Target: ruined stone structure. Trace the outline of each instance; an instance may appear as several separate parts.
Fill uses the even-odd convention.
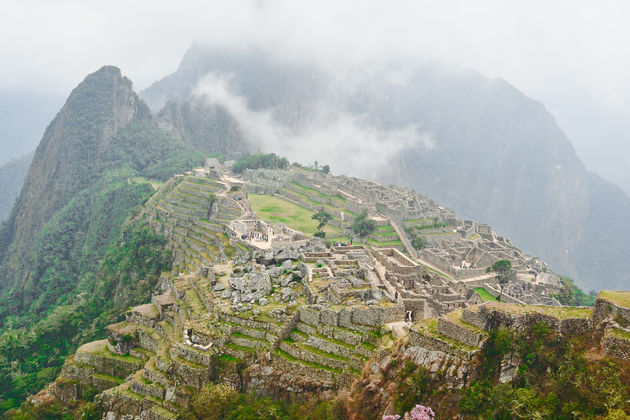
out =
[[[450,386],[459,387],[469,384],[472,380],[470,362],[481,350],[491,331],[501,328],[510,328],[516,331],[528,331],[535,324],[544,323],[557,335],[567,337],[592,334],[603,329],[602,346],[604,354],[610,357],[623,360],[630,360],[630,318],[626,318],[630,313],[630,308],[615,302],[615,297],[628,292],[602,292],[598,298],[595,308],[559,307],[541,306],[490,302],[453,311],[441,317],[422,320],[409,327],[409,345],[404,352],[417,363],[427,367],[431,373],[436,373],[441,369],[448,368],[447,379]],[[502,365],[500,382],[504,383],[512,381],[516,376],[516,368],[520,365],[520,360],[506,360]]]
[[[144,213],[154,228],[167,236],[175,259],[172,271],[162,274],[157,291],[149,303],[128,310],[125,321],[107,327],[107,339],[82,345],[73,357],[68,358],[59,377],[48,390],[65,402],[82,397],[92,386],[102,392],[98,400],[111,418],[171,419],[189,406],[191,395],[206,382],[222,380],[241,390],[252,389],[274,395],[339,389],[352,383],[368,360],[390,348],[401,335],[409,334],[408,355],[433,372],[448,367],[452,386],[460,386],[468,381],[469,362],[484,344],[489,330],[502,325],[517,326],[541,319],[566,334],[584,332],[614,313],[630,321],[627,311],[600,303],[593,322],[588,309],[576,309],[569,318],[556,316],[548,307],[531,308],[541,316],[521,313],[518,305],[487,303],[476,307],[481,297],[472,290],[484,279],[467,283],[455,276],[439,275],[405,253],[409,245],[398,240],[401,225],[412,218],[442,226],[460,226],[454,214],[411,192],[351,178],[326,176],[308,171],[246,171],[243,181],[222,175],[226,168],[211,160],[203,168],[171,179],[147,204]],[[271,225],[253,216],[247,192],[272,194],[316,211],[323,208],[335,215],[337,224],[345,224],[365,209],[379,221],[380,235],[390,240],[375,240],[365,245],[339,246],[308,237],[283,225]],[[518,268],[525,257],[485,226],[463,222],[461,238],[450,245],[455,257],[477,264],[485,258],[508,256]],[[608,353],[627,356],[626,325],[614,319],[606,336]],[[504,287],[503,296],[543,296],[552,280],[547,278],[544,283],[511,283]],[[247,234],[269,234],[264,247],[248,239]],[[500,293],[496,284],[487,283],[488,291]],[[490,245],[503,242],[505,247]]]

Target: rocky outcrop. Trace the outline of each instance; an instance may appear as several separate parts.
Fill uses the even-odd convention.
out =
[[[17,212],[10,222],[14,228],[15,240],[22,244],[32,240],[34,234],[51,218],[53,214],[67,203],[74,194],[95,182],[95,175],[102,171],[103,165],[102,159],[108,152],[114,136],[134,119],[146,119],[151,117],[150,111],[133,91],[131,81],[121,75],[119,68],[107,66],[88,76],[74,89],[61,110],[50,124],[37,148],[20,196],[16,204]]]

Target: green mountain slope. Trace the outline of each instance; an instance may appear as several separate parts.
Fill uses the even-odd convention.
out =
[[[159,236],[147,229],[141,220],[132,220],[135,210],[153,194],[155,184],[200,163],[201,155],[161,129],[147,107],[134,92],[130,81],[115,67],[107,66],[90,75],[74,89],[64,106],[49,126],[35,154],[23,188],[9,219],[0,226],[0,360],[0,404],[7,408],[42,386],[62,363],[64,357],[85,337],[91,337],[103,325],[116,319],[130,303],[147,299],[159,273],[169,267],[170,261]]]

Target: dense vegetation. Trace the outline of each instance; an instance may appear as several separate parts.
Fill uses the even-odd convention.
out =
[[[356,217],[351,227],[352,232],[357,235],[361,238],[364,238],[371,234],[375,232],[376,228],[376,222],[368,217],[367,210],[364,210],[361,214]]]
[[[630,363],[601,359],[595,354],[588,354],[597,343],[590,337],[573,337],[570,341],[560,340],[544,323],[533,326],[526,334],[515,335],[506,329],[492,333],[490,341],[484,349],[480,366],[480,378],[462,392],[459,406],[462,412],[485,418],[552,418],[563,419],[586,418],[626,418],[630,413]],[[517,356],[520,362],[516,377],[511,384],[497,384],[501,361],[507,355]]]
[[[71,242],[70,230],[80,223],[81,211],[72,213],[79,219],[60,217],[64,224],[48,230],[42,237],[50,240],[48,249],[37,262],[38,280],[42,292],[28,308],[18,315],[13,313],[7,317],[0,338],[0,411],[17,406],[29,394],[34,393],[53,380],[67,355],[83,342],[104,336],[103,327],[118,320],[129,306],[146,301],[155,285],[161,272],[170,268],[170,258],[164,238],[159,236],[140,218],[121,228],[125,215],[123,210],[117,210],[118,214],[112,217],[115,221],[100,219],[100,226],[91,228],[92,237]],[[118,205],[126,198],[131,202],[143,196],[140,185],[132,185],[125,191],[118,191]],[[10,299],[4,299],[0,306],[6,311],[11,308]],[[94,242],[111,238],[106,246]],[[104,251],[102,260],[97,252],[100,248]],[[72,211],[78,205],[72,202]]]
[[[443,379],[445,372],[440,370],[433,378],[425,368],[403,357],[401,351],[394,353],[394,358],[387,364],[379,378],[366,374],[355,385],[347,407],[351,415],[358,419],[378,419],[388,402],[379,390],[387,389],[391,399],[392,409],[397,413],[408,411],[417,404],[432,407],[438,418],[501,419],[525,418],[530,419],[570,419],[585,418],[626,419],[630,414],[630,362],[615,361],[602,357],[598,349],[598,338],[589,335],[573,337],[569,340],[558,337],[546,324],[541,323],[522,333],[507,329],[499,330],[492,333],[479,358],[474,362],[477,372],[471,385],[460,390],[448,388]],[[507,356],[516,361],[518,367],[514,381],[499,385],[500,364]]]
[[[562,305],[575,306],[593,306],[596,298],[596,293],[592,291],[586,294],[577,286],[575,284],[572,279],[565,276],[559,276],[563,287],[562,291],[554,296]]]
[[[164,252],[164,242],[138,220],[124,228],[125,222],[153,194],[155,186],[173,175],[201,164],[204,155],[162,130],[147,108],[131,90],[131,82],[121,76],[117,68],[106,67],[87,77],[73,92],[64,107],[50,125],[35,154],[25,188],[9,220],[0,227],[0,412],[18,405],[28,394],[36,392],[54,377],[65,357],[76,349],[77,345],[103,335],[102,327],[114,321],[132,304],[146,301],[161,270],[168,267],[168,257]]]
[[[238,161],[232,167],[233,172],[237,173],[241,173],[246,169],[257,169],[261,168],[270,169],[287,169],[289,165],[289,161],[285,158],[277,156],[275,153],[265,154],[257,153],[259,154],[249,155]]]
[[[30,153],[26,155],[6,163],[0,166],[0,221],[6,220],[10,214],[13,206],[22,186],[32,159],[34,153]]]
[[[192,401],[191,410],[184,418],[188,420],[241,420],[258,419],[281,420],[333,420],[345,418],[345,413],[342,402],[338,400],[320,400],[314,397],[308,398],[292,403],[282,400],[241,393],[233,389],[230,385],[222,384],[207,384],[200,390]]]

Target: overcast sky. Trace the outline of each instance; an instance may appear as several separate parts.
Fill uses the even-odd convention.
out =
[[[260,47],[288,57],[311,60],[332,65],[369,61],[441,59],[478,70],[486,76],[503,78],[532,98],[542,101],[556,117],[589,168],[630,189],[630,96],[630,2],[626,1],[418,1],[232,1],[214,2],[208,1],[116,0],[98,1],[0,0],[2,5],[0,16],[0,90],[11,91],[33,90],[65,96],[87,74],[106,64],[117,65],[134,83],[137,91],[175,70],[186,49],[196,38],[215,45],[231,47]]]

